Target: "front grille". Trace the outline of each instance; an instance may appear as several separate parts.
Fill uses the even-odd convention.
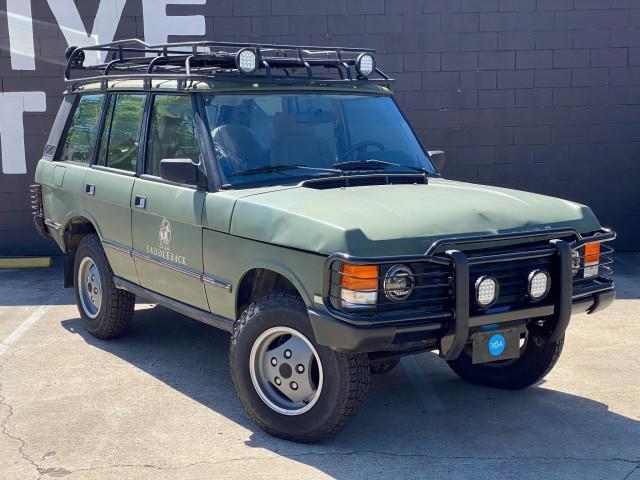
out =
[[[507,307],[511,309],[529,308],[534,305],[538,306],[551,304],[551,293],[538,302],[532,302],[528,296],[528,276],[533,270],[541,269],[551,273],[553,289],[553,279],[558,277],[552,273],[552,257],[544,257],[524,260],[516,260],[477,265],[472,265],[469,270],[470,282],[469,288],[470,296],[469,302],[470,308],[470,315],[478,315],[484,312]],[[475,283],[478,278],[485,275],[493,277],[499,282],[499,295],[496,301],[487,309],[480,308],[475,301]]]
[[[604,229],[599,240],[597,233],[581,239],[572,231],[553,232],[519,237],[517,242],[514,238],[496,237],[490,239],[454,239],[442,242],[434,248],[435,254],[428,255],[363,259],[344,257],[331,259],[328,295],[332,307],[347,314],[351,320],[366,318],[369,324],[382,323],[407,324],[444,321],[454,317],[456,302],[454,262],[445,250],[458,250],[464,254],[469,267],[469,297],[467,303],[470,317],[553,305],[560,297],[561,256],[551,239],[558,238],[572,245],[573,251],[581,255],[582,243],[595,241],[606,242],[616,237]],[[343,261],[379,265],[379,274],[377,303],[361,310],[343,310],[340,299],[341,273],[340,266]],[[584,267],[577,268],[573,276],[573,298],[612,288],[612,282],[605,276],[611,272],[611,248],[601,242],[601,251],[599,276],[583,280]],[[407,298],[393,299],[387,296],[384,286],[385,275],[397,265],[409,266],[412,271],[413,291]],[[482,276],[494,277],[500,286],[497,300],[487,308],[479,306],[475,297],[475,282]],[[530,298],[528,292],[530,273],[536,270],[548,271],[551,283],[550,288],[544,297],[537,301]]]
[[[379,296],[378,311],[385,312],[409,309],[415,309],[422,310],[427,308],[439,312],[449,312],[453,307],[453,280],[451,270],[449,266],[435,264],[428,262],[415,262],[407,264],[414,272],[413,278],[415,283],[413,294],[405,300],[395,301],[391,300],[385,295],[384,284],[384,279],[387,273],[393,266],[392,264],[381,266],[380,271]]]

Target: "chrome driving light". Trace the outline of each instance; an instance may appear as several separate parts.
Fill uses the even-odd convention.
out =
[[[532,301],[538,301],[544,298],[549,291],[551,283],[550,275],[545,270],[532,270],[528,277],[528,295]]]
[[[366,53],[362,53],[357,57],[356,62],[356,70],[360,76],[367,77],[372,74],[375,70],[376,64],[374,57],[370,54]]]
[[[485,308],[495,302],[499,294],[499,286],[498,282],[495,278],[488,276],[481,276],[476,280],[475,287],[475,295],[477,304]]]
[[[413,271],[406,265],[395,265],[389,269],[384,278],[383,286],[386,297],[390,300],[395,302],[405,300],[413,293],[415,286],[415,281]]]
[[[255,72],[257,68],[257,56],[255,51],[250,48],[242,48],[236,55],[236,65],[239,71],[244,74],[250,74]]]

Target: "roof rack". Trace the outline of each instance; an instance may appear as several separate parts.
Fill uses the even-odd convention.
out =
[[[65,71],[65,80],[73,88],[79,83],[91,81],[102,81],[106,85],[107,79],[144,79],[146,88],[150,87],[151,78],[177,80],[185,89],[186,80],[200,80],[221,77],[233,77],[237,80],[255,81],[259,78],[285,83],[322,81],[322,83],[339,82],[378,82],[386,84],[394,81],[377,67],[373,55],[376,50],[340,47],[301,46],[270,44],[204,41],[184,42],[150,45],[138,39],[127,39],[104,44],[81,47],[69,47],[65,53],[67,60]],[[106,52],[106,63],[84,66],[86,51]],[[252,69],[246,69],[240,59],[241,54],[251,62]],[[333,73],[333,77],[317,76],[321,72],[325,74]],[[73,78],[72,73],[83,72],[78,78]]]

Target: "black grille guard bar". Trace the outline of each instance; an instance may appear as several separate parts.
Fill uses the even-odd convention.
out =
[[[453,269],[455,281],[455,305],[453,314],[449,318],[449,328],[441,339],[441,354],[446,360],[458,358],[467,341],[470,328],[510,320],[524,319],[539,316],[556,315],[556,322],[551,332],[550,341],[556,341],[561,337],[568,326],[571,315],[573,296],[572,251],[588,243],[613,241],[617,236],[611,229],[604,229],[584,237],[572,229],[551,229],[502,235],[492,235],[443,239],[434,243],[424,255],[410,255],[390,257],[355,257],[341,253],[332,254],[326,262],[323,297],[324,307],[336,318],[356,325],[372,327],[376,325],[392,323],[388,321],[367,321],[366,317],[346,313],[332,307],[330,299],[330,279],[333,263],[337,261],[356,265],[375,264],[385,264],[403,262],[428,262],[441,265],[448,265]],[[473,317],[469,316],[469,267],[473,265],[543,257],[557,255],[560,286],[553,305]],[[449,249],[438,255],[432,253],[448,246],[456,246],[525,238],[554,236],[565,237],[571,236],[576,240],[570,241],[559,238],[549,238],[549,248],[490,255],[470,257],[459,250]],[[613,288],[613,283],[608,283],[600,289],[605,290]],[[444,327],[446,323],[435,323],[432,328]],[[423,319],[443,319],[441,314]],[[410,317],[403,317],[398,320],[413,319]]]

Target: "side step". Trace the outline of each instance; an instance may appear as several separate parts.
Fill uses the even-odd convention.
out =
[[[188,305],[142,287],[119,277],[114,276],[113,279],[116,288],[125,290],[137,296],[181,314],[228,332],[232,332],[235,321]]]

